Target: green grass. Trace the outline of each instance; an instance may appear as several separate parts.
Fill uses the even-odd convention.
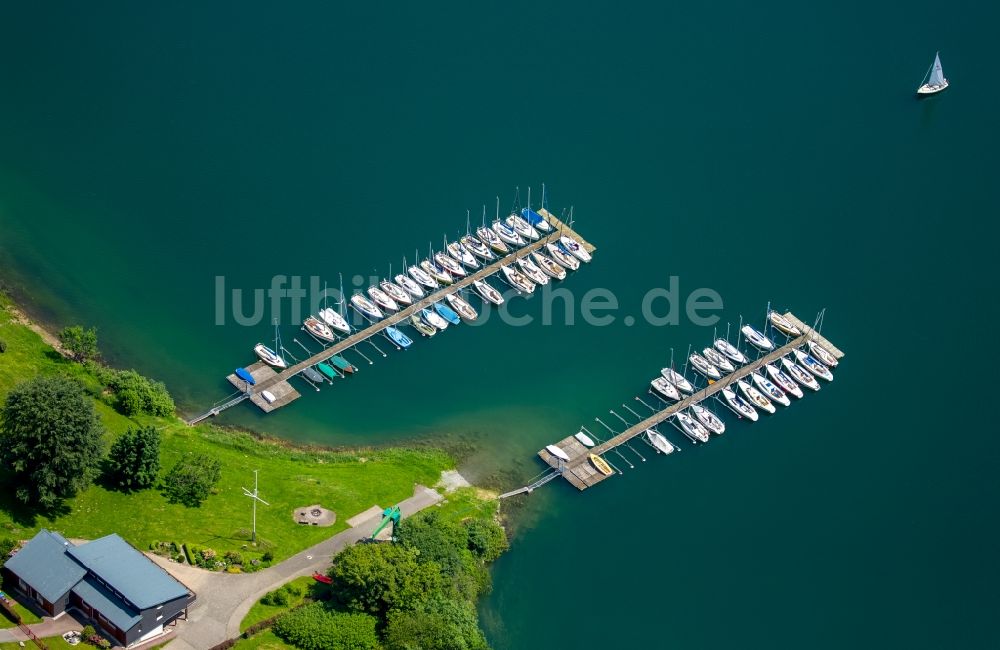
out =
[[[43,641],[50,650],[65,650],[69,649],[78,650],[89,650],[94,647],[81,644],[74,646],[69,645],[61,636],[45,637]],[[22,650],[21,646],[16,642],[10,642],[6,643],[0,643],[0,650]],[[25,641],[25,648],[30,650],[37,648],[31,641]]]
[[[259,602],[254,604],[240,624],[240,632],[244,631],[252,625],[290,610],[300,604],[307,596],[311,596],[315,599],[318,595],[318,590],[327,588],[327,586],[317,582],[310,576],[302,576],[289,582],[301,588],[303,595],[298,597],[291,598],[288,606],[278,606],[266,605]]]
[[[254,469],[260,470],[260,495],[271,504],[257,507],[257,537],[269,543],[276,559],[283,559],[346,528],[346,519],[374,505],[389,506],[411,495],[415,483],[434,485],[442,470],[454,466],[451,458],[439,450],[394,448],[344,451],[329,451],[295,448],[272,441],[262,441],[246,433],[225,430],[207,423],[191,428],[177,418],[125,418],[102,400],[102,386],[84,366],[61,359],[39,336],[24,325],[13,323],[0,297],[0,336],[8,345],[7,352],[0,354],[0,400],[18,382],[40,374],[69,376],[80,380],[93,396],[110,441],[132,424],[152,424],[162,431],[161,457],[163,474],[185,453],[206,453],[222,462],[222,477],[215,492],[197,509],[169,503],[156,488],[127,495],[96,484],[66,503],[58,513],[40,514],[14,500],[9,476],[0,472],[0,535],[27,539],[44,526],[68,537],[90,539],[116,532],[143,551],[153,541],[171,541],[223,551],[240,550],[247,556],[264,549],[247,549],[246,533],[251,525],[251,502],[243,495],[242,487],[251,485]],[[292,518],[293,509],[318,503],[337,512],[337,523],[327,528],[297,525]]]
[[[24,624],[32,624],[41,622],[41,618],[26,608],[20,602],[16,602],[14,594],[6,593],[8,599],[14,602],[14,608]],[[0,613],[0,629],[15,627],[18,624],[8,618],[6,610]]]
[[[469,519],[477,519],[492,520],[497,514],[499,506],[499,500],[491,497],[487,499],[476,487],[465,487],[448,494],[445,499],[438,507],[441,511],[441,515],[445,520],[462,521]]]
[[[295,650],[295,646],[291,646],[280,639],[269,629],[268,629],[248,639],[242,639],[236,643],[233,650]]]

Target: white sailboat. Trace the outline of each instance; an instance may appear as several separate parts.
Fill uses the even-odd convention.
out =
[[[722,338],[719,338],[714,343],[714,347],[733,362],[741,365],[746,364],[748,360],[744,354],[727,340]]]
[[[717,415],[705,407],[698,404],[693,404],[691,409],[695,416],[704,426],[717,435],[722,435],[725,431],[725,424]]]
[[[751,379],[758,389],[764,392],[769,400],[776,402],[784,406],[790,406],[790,401],[786,394],[767,378],[757,372],[752,372]]]
[[[420,262],[420,267],[425,273],[434,280],[444,285],[449,285],[453,283],[454,279],[447,270],[430,260],[424,260]]]
[[[768,313],[768,317],[773,326],[788,336],[797,337],[802,335],[802,331],[780,313],[772,310]]]
[[[762,394],[759,391],[744,380],[740,380],[736,383],[739,389],[752,406],[762,409],[771,414],[776,413],[776,407]]]
[[[329,326],[343,333],[348,334],[351,332],[349,325],[342,315],[331,308],[324,308],[320,310],[318,314],[322,320],[326,322]]]
[[[460,263],[444,253],[436,253],[433,258],[441,268],[442,267],[453,276],[458,277],[463,277],[467,275],[465,270]]]
[[[569,461],[570,457],[560,447],[551,444],[546,446],[546,450],[552,455],[561,460],[565,461]]]
[[[404,289],[414,298],[418,299],[424,297],[424,292],[419,284],[409,277],[402,274],[397,274],[394,279],[397,285],[401,286]],[[427,280],[431,280],[429,275]]]
[[[492,249],[492,251],[499,255],[507,255],[510,250],[505,242],[498,236],[497,232],[487,227],[483,226],[476,229],[476,234],[481,241]]]
[[[449,323],[432,309],[424,308],[420,310],[420,314],[425,323],[439,330],[444,330],[448,328]]]
[[[748,342],[755,346],[760,350],[766,352],[774,349],[774,344],[770,339],[750,325],[749,324],[742,326],[741,330]]]
[[[477,280],[473,282],[473,289],[484,299],[498,306],[504,303],[504,299],[502,294],[484,280]]]
[[[413,303],[409,293],[403,289],[403,288],[387,279],[385,279],[380,282],[380,287],[384,293],[390,296],[393,300],[402,305],[409,305]]]
[[[836,367],[839,363],[835,356],[827,350],[821,345],[815,341],[808,341],[808,347],[813,356],[829,367]]]
[[[770,379],[786,394],[790,394],[799,399],[803,398],[803,393],[797,384],[791,378],[772,363],[765,364],[766,371]]]
[[[580,267],[580,262],[574,255],[567,253],[563,248],[552,242],[546,243],[546,248],[554,259],[561,265],[571,270],[576,270]]]
[[[694,387],[683,375],[670,368],[662,368],[661,373],[662,377],[682,391],[690,394],[694,392]]]
[[[820,385],[812,374],[798,364],[786,357],[782,357],[781,363],[784,368],[792,377],[797,382],[801,385],[816,391],[820,390]]]
[[[436,290],[439,286],[438,282],[425,270],[419,266],[409,266],[407,272],[411,278],[424,287],[432,291]]]
[[[350,300],[353,307],[368,318],[377,320],[383,318],[384,316],[383,312],[374,304],[362,295],[360,294],[354,294]]]
[[[504,223],[500,221],[495,221],[492,225],[493,230],[503,242],[515,246],[523,246],[526,242],[515,230]]]
[[[549,284],[549,278],[546,274],[542,272],[540,268],[526,256],[515,259],[521,271],[537,284],[544,285]]]
[[[708,379],[713,380],[721,379],[721,371],[704,357],[696,353],[692,353],[689,358],[693,368]]]
[[[938,93],[946,89],[950,84],[943,74],[943,69],[940,60],[939,53],[936,53],[935,58],[929,70],[925,75],[925,80],[918,88],[916,92],[918,96],[924,96]]]
[[[515,230],[518,234],[527,239],[538,240],[540,236],[536,229],[532,226],[520,216],[512,213],[506,220],[506,224]]]
[[[485,261],[490,261],[496,258],[489,246],[485,245],[481,240],[470,234],[461,237],[460,242],[464,247],[478,257]]]
[[[676,386],[662,377],[656,377],[651,381],[651,385],[655,392],[662,396],[675,401],[680,401],[681,396]]]
[[[479,265],[474,255],[460,242],[453,242],[446,245],[446,249],[448,253],[452,258],[473,269],[477,269]]]
[[[699,422],[684,413],[678,412],[675,416],[684,432],[690,437],[706,444],[709,440],[709,432],[707,428]]]
[[[525,293],[533,293],[535,289],[535,283],[530,280],[517,270],[508,265],[503,265],[501,270],[509,284],[510,284],[516,289]]]
[[[566,278],[567,274],[566,270],[552,259],[537,251],[530,253],[534,260],[544,273],[555,279],[562,280]]]
[[[399,311],[399,305],[385,292],[377,287],[372,286],[367,289],[367,293],[374,302],[385,311]]]
[[[729,360],[712,347],[707,347],[703,349],[704,357],[720,370],[726,373],[730,373],[736,369]]]
[[[590,262],[592,258],[591,256],[581,244],[571,237],[564,235],[560,237],[560,244],[570,253],[583,262]]]
[[[832,381],[834,377],[827,367],[809,354],[799,350],[795,350],[794,353],[797,360],[808,370],[814,375],[828,381]]]
[[[469,321],[475,321],[478,317],[478,313],[469,303],[459,296],[453,293],[445,295],[445,297],[450,306],[463,318]]]
[[[645,432],[646,437],[651,444],[659,453],[670,454],[675,451],[675,447],[660,433],[651,429],[647,429]]]
[[[759,415],[755,409],[747,402],[728,387],[723,389],[722,393],[725,400],[729,406],[740,414],[755,422],[759,419]]]

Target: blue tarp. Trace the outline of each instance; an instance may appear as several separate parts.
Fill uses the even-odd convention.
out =
[[[255,380],[249,371],[244,368],[237,368],[235,374],[241,379],[242,379],[251,385],[255,385]]]

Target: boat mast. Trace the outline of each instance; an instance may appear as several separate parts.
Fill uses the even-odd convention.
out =
[[[498,195],[496,198],[496,211],[495,222],[499,223],[499,209],[500,199]]]

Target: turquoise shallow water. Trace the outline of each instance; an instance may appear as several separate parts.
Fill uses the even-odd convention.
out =
[[[268,417],[242,407],[222,419],[295,439],[340,444],[385,443],[444,434],[474,444],[469,475],[528,478],[540,470],[534,451],[632,399],[670,355],[711,339],[710,327],[625,325],[648,290],[678,277],[682,296],[706,286],[723,296],[723,319],[760,318],[768,299],[807,318],[827,306],[826,334],[849,354],[833,385],[754,427],[737,424],[712,444],[648,462],[584,495],[558,482],[532,495],[518,517],[514,549],[495,566],[495,590],[482,604],[483,621],[496,648],[575,648],[601,639],[615,647],[995,647],[998,445],[986,396],[966,387],[987,371],[962,374],[956,361],[995,364],[998,356],[985,346],[997,316],[992,258],[998,212],[994,8],[979,5],[777,4],[765,7],[726,2],[705,7],[583,8],[571,3],[439,10],[413,6],[378,13],[313,5],[277,10],[243,4],[157,8],[126,5],[64,9],[5,8],[0,77],[0,257],[3,275],[52,321],[96,323],[109,358],[163,379],[186,410],[203,409],[229,392],[222,378],[271,335],[268,327],[215,326],[214,282],[222,274],[230,288],[267,288],[276,273],[325,279],[398,269],[403,256],[464,228],[465,211],[511,205],[514,187],[547,185],[553,210],[575,205],[578,229],[599,247],[595,261],[564,284],[577,295],[595,287],[612,288],[622,307],[613,325],[459,327],[367,367],[358,376]],[[942,96],[918,103],[911,93],[938,48],[953,87]],[[516,303],[515,312],[540,315],[540,298]]]

